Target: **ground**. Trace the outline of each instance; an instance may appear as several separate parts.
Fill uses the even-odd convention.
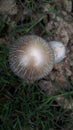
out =
[[[1,0],[0,3],[0,130],[73,130],[73,1],[71,0],[17,0]],[[63,60],[63,61],[59,63],[54,65],[52,72],[42,79],[32,84],[25,83],[25,82],[16,76],[14,74],[10,69],[8,60],[8,56],[9,48],[13,41],[19,38],[21,36],[26,35],[28,34],[34,34],[40,36],[46,40],[49,41],[54,40],[63,42],[66,48],[66,56]]]

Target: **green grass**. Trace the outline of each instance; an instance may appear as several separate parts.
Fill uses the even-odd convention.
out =
[[[50,128],[53,128],[53,130],[62,130],[64,129],[69,130],[73,130],[73,115],[72,117],[73,105],[70,111],[66,108],[64,108],[64,102],[68,96],[70,100],[72,103],[73,91],[73,87],[68,79],[67,78],[68,87],[70,88],[69,91],[65,92],[59,90],[59,92],[54,96],[48,96],[41,90],[39,86],[39,82],[35,82],[34,84],[23,83],[25,82],[23,81],[16,76],[15,77],[14,73],[10,71],[8,59],[9,45],[5,44],[4,45],[1,41],[0,46],[0,130],[50,130]],[[39,11],[37,8],[36,2],[34,0],[30,1],[31,0],[24,1],[20,3],[24,6],[25,5],[31,10],[31,14],[29,17],[30,19],[31,20],[26,23],[22,23],[22,21],[19,25],[17,22],[13,28],[12,26],[10,32],[6,33],[5,35],[4,30],[7,27],[5,26],[9,26],[4,20],[2,16],[0,18],[0,28],[1,38],[6,38],[7,36],[9,40],[12,40],[13,38],[17,38],[20,36],[27,34],[34,34],[35,26],[38,26],[39,23],[39,25],[42,31],[43,32],[39,35],[45,37],[49,34],[49,35],[53,35],[53,33],[47,32],[46,31],[42,21],[43,21],[44,17],[45,16],[37,17],[37,19],[35,21],[32,16],[33,7],[35,7],[35,10],[38,10],[37,14]],[[57,105],[56,100],[56,98],[61,97],[59,96],[63,96],[64,97],[64,101],[63,101],[61,106]],[[40,3],[44,3],[43,4],[49,0],[41,0]],[[54,81],[53,83],[55,87],[59,87]],[[54,8],[53,8],[48,11],[55,11]]]

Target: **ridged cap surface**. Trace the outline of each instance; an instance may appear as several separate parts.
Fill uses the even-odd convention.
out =
[[[54,62],[54,54],[52,49],[48,43],[46,41],[39,37],[35,35],[27,35],[29,36],[24,36],[19,39],[15,41],[16,42],[12,44],[9,52],[9,61],[10,67],[15,74],[21,78],[27,81],[30,80],[28,81],[33,81],[38,80],[42,78],[48,74],[52,70]]]

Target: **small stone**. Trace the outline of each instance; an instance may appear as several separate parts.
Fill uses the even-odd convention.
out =
[[[45,28],[48,32],[51,30],[52,30],[52,24],[50,23],[48,23]]]

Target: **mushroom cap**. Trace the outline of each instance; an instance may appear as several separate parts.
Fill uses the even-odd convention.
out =
[[[50,41],[49,44],[52,48],[53,49],[55,58],[54,59],[54,63],[59,63],[60,62],[65,58],[66,54],[66,49],[63,43],[62,42],[54,41]]]
[[[9,53],[9,61],[10,67],[15,74],[26,81],[33,81],[38,80],[44,77],[45,76],[52,70],[54,62],[54,55],[53,50],[47,42],[43,39],[38,36],[34,35],[26,35],[28,36],[24,36],[15,41],[15,43],[11,45]]]

